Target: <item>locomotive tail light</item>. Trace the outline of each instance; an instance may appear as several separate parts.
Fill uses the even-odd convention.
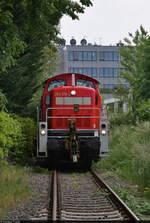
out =
[[[46,125],[45,127],[45,124],[41,124],[41,129],[45,129]]]
[[[72,96],[76,95],[76,91],[74,90],[72,90],[71,93]]]

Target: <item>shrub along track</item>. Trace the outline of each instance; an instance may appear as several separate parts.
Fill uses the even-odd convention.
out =
[[[107,220],[111,221],[112,220],[131,220],[135,222],[139,220],[135,215],[123,202],[111,189],[111,188],[104,183],[95,172],[92,171],[87,173],[67,173],[59,172],[54,171],[52,178],[52,182],[51,189],[52,187],[51,195],[50,210],[49,214],[48,219],[55,220],[67,220],[82,221],[86,221],[93,220],[91,221]]]

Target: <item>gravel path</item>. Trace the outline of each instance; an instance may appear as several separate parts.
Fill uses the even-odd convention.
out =
[[[47,174],[31,173],[30,182],[29,180],[29,185],[32,191],[31,195],[28,201],[22,204],[18,204],[18,206],[8,211],[7,216],[6,218],[12,220],[38,220],[40,217],[40,220],[47,220],[48,210],[47,210],[49,202],[49,194],[50,176]]]

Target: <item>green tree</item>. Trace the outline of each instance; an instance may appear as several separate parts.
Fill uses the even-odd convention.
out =
[[[138,116],[138,110],[142,103],[150,98],[150,93],[148,89],[149,89],[150,85],[150,55],[149,57],[150,51],[150,37],[143,27],[141,26],[140,25],[140,29],[135,32],[135,35],[129,33],[129,38],[125,38],[124,41],[125,43],[120,42],[120,46],[121,64],[122,68],[120,73],[122,77],[126,80],[127,83],[129,83],[129,87],[127,91],[124,91],[126,97],[128,101],[129,110],[133,117],[133,122],[135,122]]]
[[[50,47],[46,47],[48,46],[44,47],[42,53],[43,53],[43,57],[41,59],[42,69],[41,67],[42,72],[39,78],[38,83],[39,84],[38,87],[35,88],[36,92],[31,96],[33,97],[29,99],[29,102],[26,108],[26,114],[29,116],[36,118],[36,112],[37,106],[39,106],[40,105],[41,97],[43,90],[43,84],[45,81],[47,79],[54,75],[54,74],[58,67],[59,61],[59,57],[57,49],[54,47],[53,46],[49,48]]]
[[[20,113],[25,113],[27,105],[39,88],[45,77],[45,72],[49,72],[48,61],[54,62],[54,57],[50,56],[55,54],[56,50],[56,44],[60,44],[62,40],[58,37],[60,33],[58,26],[61,18],[65,14],[69,16],[73,19],[78,19],[78,13],[84,13],[85,7],[92,5],[91,0],[80,0],[78,4],[76,1],[66,0],[2,0],[0,3],[1,16],[0,25],[1,30],[0,34],[0,88],[2,89],[8,100],[8,107],[10,111]],[[50,54],[49,59],[45,55],[46,49],[49,49]]]
[[[28,43],[30,35],[39,38],[39,40],[43,42],[44,46],[47,45],[53,41],[59,40],[58,35],[59,31],[57,27],[61,18],[64,14],[68,15],[72,17],[72,19],[78,19],[78,13],[84,13],[85,7],[92,5],[91,0],[80,0],[78,4],[76,1],[66,0],[1,0],[0,3],[0,72],[5,70],[16,62],[17,57],[23,52],[26,47]]]

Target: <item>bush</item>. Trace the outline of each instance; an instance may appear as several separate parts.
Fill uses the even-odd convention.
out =
[[[24,161],[22,162],[26,163],[30,163],[29,164],[33,163],[35,154],[36,154],[36,124],[34,120],[30,118],[20,118],[20,122],[22,127],[22,133],[24,137],[25,141],[25,145],[23,149],[22,147],[22,152],[24,156]],[[22,160],[22,156],[18,156],[19,154],[17,156],[20,160],[20,161]]]
[[[143,121],[146,120],[150,120],[150,99],[146,100],[148,101],[142,103],[140,107],[138,109],[139,119]]]
[[[14,114],[12,115],[13,119],[17,120],[21,125],[21,130],[24,141],[22,145],[20,145],[20,147],[15,148],[15,149],[12,153],[13,160],[14,160],[22,164],[31,164],[34,162],[34,158],[36,151],[36,125],[34,121],[30,118],[23,118],[18,116]]]
[[[22,134],[22,130],[21,123],[20,123],[16,120],[15,120],[8,114],[4,112],[0,112],[0,159],[4,159],[9,156],[8,155],[11,149],[12,151],[21,146],[22,148],[25,144],[25,140]]]
[[[15,115],[10,115],[4,112],[0,112],[0,159],[3,160],[9,157],[10,160],[13,161],[18,162],[22,164],[31,164],[33,160],[33,158],[36,148],[35,144],[36,140],[36,125],[34,121],[32,119],[28,118],[21,118]]]
[[[134,123],[133,122],[133,118],[131,113],[119,113],[121,114],[117,114],[117,116],[112,117],[110,120],[110,127],[112,128],[116,126],[125,125]]]

